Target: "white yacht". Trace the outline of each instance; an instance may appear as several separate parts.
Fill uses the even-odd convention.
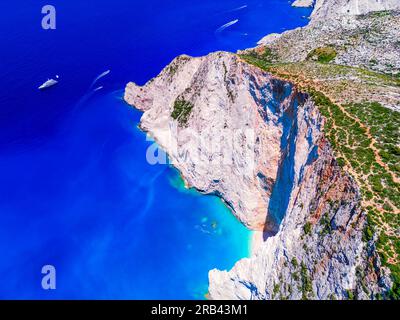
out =
[[[42,85],[37,88],[40,90],[42,90],[53,86],[58,83],[58,81],[54,79],[48,79],[47,81],[42,84]],[[56,79],[60,78],[59,77],[57,74]]]

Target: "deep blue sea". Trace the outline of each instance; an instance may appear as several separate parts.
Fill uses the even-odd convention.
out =
[[[248,257],[250,234],[231,214],[218,198],[184,189],[179,175],[173,168],[163,165],[152,166],[146,162],[146,148],[151,144],[137,127],[141,113],[126,105],[122,99],[124,86],[130,80],[142,85],[154,76],[177,55],[184,53],[197,56],[218,50],[234,51],[254,46],[259,39],[271,32],[280,32],[308,23],[302,16],[310,14],[309,10],[292,8],[287,0],[203,0],[197,1],[169,0],[69,0],[17,0],[0,2],[0,299],[108,299],[203,299],[207,291],[209,269],[230,269],[239,258]],[[43,30],[41,8],[47,4],[55,5],[57,21],[56,30]],[[56,268],[56,290],[42,290],[41,267],[50,264]],[[55,74],[60,76],[60,84],[41,92],[36,88]],[[101,73],[110,68],[111,73],[99,80],[94,87],[104,86],[101,90],[93,91],[92,82]],[[220,26],[237,19],[237,23],[216,33]]]

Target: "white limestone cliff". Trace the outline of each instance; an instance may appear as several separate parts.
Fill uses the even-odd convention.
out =
[[[389,10],[400,10],[400,1],[396,0],[315,0],[314,9],[312,15],[312,20],[321,20],[326,19],[337,18],[341,16],[352,16],[366,14],[371,12]]]
[[[275,78],[267,73],[242,61],[234,54],[219,52],[198,58],[179,56],[155,78],[142,87],[130,82],[125,89],[125,101],[143,111],[140,126],[154,138],[168,154],[188,185],[206,193],[217,194],[227,203],[234,215],[250,228],[257,231],[258,238],[251,257],[240,260],[231,271],[212,270],[209,275],[209,294],[211,299],[254,299],[347,298],[350,292],[357,292],[357,297],[366,298],[379,291],[377,276],[367,261],[375,261],[373,255],[361,238],[365,217],[359,206],[359,190],[353,180],[341,171],[322,132],[324,123],[317,109],[307,95],[298,91],[292,84]],[[172,116],[178,102],[184,102],[188,112],[184,119]]]
[[[125,101],[144,112],[140,125],[167,152],[188,186],[198,188],[202,193],[219,195],[238,219],[255,232],[252,255],[237,262],[231,270],[212,270],[209,274],[209,298],[214,299],[347,299],[355,295],[358,299],[373,299],[375,295],[389,290],[392,284],[386,269],[381,267],[374,245],[376,239],[365,242],[362,237],[366,217],[360,206],[360,193],[357,184],[337,164],[330,146],[323,134],[324,121],[308,95],[301,92],[291,83],[276,78],[256,67],[249,65],[233,54],[219,52],[197,58],[179,56],[157,76],[142,87],[130,82],[125,89]],[[258,45],[266,45],[285,62],[304,61],[313,48],[329,45],[337,48],[336,63],[354,66],[365,66],[373,57],[380,57],[373,69],[388,72],[387,65],[393,70],[399,70],[397,39],[398,12],[391,13],[378,24],[370,15],[362,16],[375,11],[400,10],[400,0],[296,0],[292,6],[314,6],[310,24],[306,27],[264,37]],[[379,37],[375,39],[368,31],[372,27],[379,31]]]
[[[280,34],[273,33],[262,38],[258,43],[259,48],[267,46],[277,58],[277,62],[298,62],[307,60],[308,56],[314,49],[328,46],[334,48],[336,52],[334,63],[340,65],[355,66],[380,72],[396,74],[400,72],[400,65],[398,40],[400,32],[400,1],[350,0],[318,0],[311,17],[311,21],[307,26],[286,31]],[[386,9],[390,11],[381,11]]]
[[[290,85],[280,83],[271,77],[267,77],[265,73],[239,61],[235,55],[224,53],[213,53],[206,57],[198,58],[178,57],[153,80],[143,87],[139,87],[132,83],[128,84],[125,96],[126,101],[145,112],[141,120],[141,128],[149,132],[168,153],[174,164],[180,171],[187,184],[205,193],[214,193],[222,197],[235,214],[245,225],[254,230],[268,230],[276,231],[282,212],[272,212],[267,216],[267,207],[276,205],[269,201],[282,159],[281,148],[281,141],[289,111],[285,112],[296,99],[300,99]],[[194,105],[186,127],[182,127],[171,118],[174,102],[182,98]],[[270,111],[279,106],[279,112]],[[268,91],[273,87],[277,87],[275,92]],[[263,102],[263,109],[259,108]]]
[[[300,7],[304,8],[309,7],[314,7],[312,17],[314,20],[318,19],[318,20],[330,18],[336,18],[340,16],[350,16],[366,14],[372,12],[390,10],[400,10],[400,1],[396,0],[297,0],[292,3],[292,7]]]
[[[314,4],[315,0],[297,0],[292,3],[293,8],[294,7],[303,7],[307,8],[308,7],[312,7]]]

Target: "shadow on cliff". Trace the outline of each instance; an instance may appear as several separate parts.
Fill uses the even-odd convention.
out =
[[[273,94],[274,100],[280,102],[281,110],[276,110],[282,112],[279,122],[282,127],[282,134],[280,142],[281,157],[276,180],[271,193],[263,236],[264,241],[269,237],[275,235],[278,231],[281,223],[285,216],[288,209],[292,191],[295,183],[295,163],[296,145],[298,130],[298,109],[300,105],[304,104],[306,97],[304,94],[293,92],[293,87],[280,81],[276,85]]]

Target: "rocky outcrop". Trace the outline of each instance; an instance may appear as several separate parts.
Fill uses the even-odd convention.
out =
[[[291,126],[299,105],[304,103],[304,95],[299,93],[289,83],[284,83],[241,61],[234,54],[214,53],[206,57],[198,58],[178,57],[153,80],[143,87],[139,87],[132,83],[128,84],[125,96],[126,101],[145,112],[141,120],[141,127],[150,133],[168,153],[174,164],[181,172],[188,186],[192,186],[205,193],[219,195],[229,206],[237,218],[253,230],[266,230],[276,233],[285,211],[284,206],[277,205],[280,201],[288,202],[288,192],[294,182],[291,175],[281,174],[280,168],[293,159],[293,150],[288,150],[297,137]],[[184,126],[171,118],[176,101],[185,101],[193,105],[188,121]],[[302,157],[307,158],[308,149],[305,144]]]
[[[368,270],[368,255],[361,237],[366,215],[360,210],[358,189],[355,183],[341,171],[332,155],[330,147],[318,128],[321,120],[313,105],[305,105],[298,116],[298,130],[304,135],[311,129],[314,153],[309,155],[307,162],[301,171],[295,173],[301,178],[291,191],[289,205],[279,231],[275,236],[260,240],[258,236],[255,252],[250,258],[240,260],[231,271],[212,270],[209,275],[210,283],[210,296],[215,299],[346,299],[355,296],[359,299],[370,299],[374,292],[379,292],[376,275],[373,270]],[[367,282],[362,279],[366,274],[374,279]],[[314,123],[308,121],[313,118]]]
[[[390,10],[400,10],[400,2],[397,0],[297,0],[292,3],[292,7],[300,7],[305,8],[310,7],[314,7],[312,15],[312,20],[321,20],[335,18],[342,16],[352,16],[366,14],[372,12]]]
[[[352,16],[366,14],[372,12],[388,10],[400,10],[400,2],[397,0],[315,0],[314,9],[312,15],[312,20],[324,20],[328,19],[337,18],[341,16]]]
[[[278,33],[273,33],[268,35],[267,35],[257,42],[258,45],[267,45],[273,43],[283,35]]]
[[[294,7],[312,7],[314,4],[315,0],[297,0],[292,3],[293,8]]]
[[[323,47],[332,47],[336,52],[336,58],[331,62],[342,65],[361,67],[380,72],[391,73],[400,73],[400,61],[398,57],[400,53],[399,41],[400,31],[400,1],[352,1],[326,0],[318,1],[312,14],[311,21],[307,26],[287,31],[281,34],[275,34],[267,35],[258,42],[259,46],[268,46],[280,62],[296,62],[305,61],[313,50]],[[359,9],[352,9],[346,10],[347,6]],[[394,11],[379,11],[383,9],[390,9]],[[329,2],[337,3],[331,6]],[[358,5],[350,5],[354,3]]]
[[[324,122],[317,109],[307,95],[298,91],[293,84],[275,78],[267,73],[240,60],[236,55],[219,52],[198,58],[179,56],[155,78],[142,87],[129,82],[125,92],[125,101],[144,112],[140,124],[168,153],[173,163],[180,171],[187,185],[209,194],[217,194],[227,203],[234,215],[256,233],[252,256],[238,262],[231,271],[211,270],[209,293],[213,299],[330,298],[348,298],[356,293],[359,298],[370,298],[373,293],[379,291],[377,276],[370,266],[374,256],[361,239],[365,217],[360,208],[358,187],[352,179],[340,169],[322,132]]]

